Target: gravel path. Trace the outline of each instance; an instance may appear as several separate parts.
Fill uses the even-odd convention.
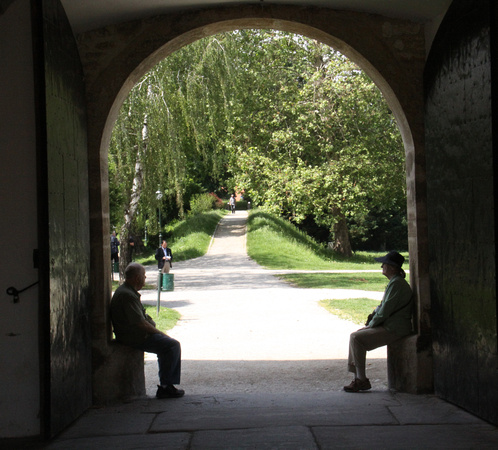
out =
[[[352,290],[295,288],[279,280],[274,274],[291,272],[266,270],[249,258],[246,252],[246,232],[247,212],[238,210],[235,215],[227,215],[219,224],[207,255],[188,261],[174,263],[172,272],[175,276],[175,291],[161,293],[161,305],[178,310],[182,316],[177,326],[168,333],[182,343],[182,387],[190,394],[266,392],[273,393],[328,391],[338,390],[352,378],[346,369],[346,363],[349,334],[358,328],[356,324],[337,318],[318,305],[319,299],[369,297],[380,301],[383,293]],[[375,390],[387,389],[386,347],[368,353],[368,374]],[[146,354],[146,382],[148,395],[155,395],[157,380],[157,365],[155,355]],[[142,291],[142,300],[147,303],[157,304],[157,291]],[[157,269],[147,268],[147,283],[157,282]]]

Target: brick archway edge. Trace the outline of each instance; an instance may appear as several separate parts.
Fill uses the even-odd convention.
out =
[[[423,70],[425,62],[424,27],[420,24],[376,15],[302,6],[251,5],[180,11],[173,14],[106,27],[78,36],[78,44],[84,72],[87,92],[90,196],[92,326],[94,361],[94,403],[103,403],[142,392],[140,386],[115,391],[116,377],[105,368],[117,366],[108,362],[110,357],[117,358],[116,345],[110,345],[111,333],[108,311],[111,289],[110,283],[109,222],[107,152],[111,131],[121,105],[135,83],[158,62],[180,48],[203,37],[240,28],[270,28],[301,34],[318,40],[338,50],[357,63],[368,74],[381,90],[394,113],[404,142],[406,158],[410,263],[410,277],[417,299],[416,328],[419,334],[389,350],[389,381],[391,386],[406,392],[430,392],[432,388],[432,368],[430,356],[430,307],[428,273],[425,173],[423,138]],[[130,358],[130,354],[125,352],[123,358]]]

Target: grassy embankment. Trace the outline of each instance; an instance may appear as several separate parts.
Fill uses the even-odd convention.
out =
[[[174,262],[183,261],[202,256],[206,253],[219,220],[226,214],[226,211],[220,210],[215,210],[210,212],[193,215],[184,220],[176,222],[169,227],[168,226],[166,239],[170,248],[174,251]],[[143,255],[138,255],[135,261],[145,266],[158,264],[154,257],[156,248],[152,249],[148,249]]]
[[[299,230],[289,222],[262,212],[255,211],[249,218],[248,229],[248,252],[251,257],[260,264],[271,269],[330,271],[347,270],[357,273],[319,273],[281,274],[280,278],[301,288],[353,289],[358,290],[382,292],[387,284],[387,280],[381,273],[380,264],[374,261],[375,257],[384,255],[386,252],[358,252],[351,258],[344,258],[336,254],[317,243],[307,235]],[[324,299],[319,303],[326,309],[342,318],[362,325],[366,317],[380,301],[365,297],[346,299]],[[408,255],[405,251],[403,255],[407,261],[404,267],[408,267]]]

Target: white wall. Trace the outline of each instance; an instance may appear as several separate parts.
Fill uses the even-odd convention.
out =
[[[36,166],[33,72],[30,11],[30,0],[16,0],[0,18],[0,247],[1,251],[0,274],[0,437],[34,436],[40,434],[40,421],[38,416],[40,407],[38,332],[38,291],[36,286],[21,294],[19,303],[13,303],[13,298],[5,293],[8,287],[13,286],[20,290],[38,280],[38,271],[33,268],[32,252],[37,246]]]

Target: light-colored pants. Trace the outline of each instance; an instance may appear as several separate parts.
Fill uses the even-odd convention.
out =
[[[367,327],[359,329],[355,332],[351,333],[349,345],[348,368],[349,372],[364,374],[366,366],[366,352],[391,343],[399,339],[399,336],[386,330],[383,326],[371,328]]]
[[[167,259],[164,263],[163,267],[161,271],[161,273],[169,273],[170,271],[170,263]]]

